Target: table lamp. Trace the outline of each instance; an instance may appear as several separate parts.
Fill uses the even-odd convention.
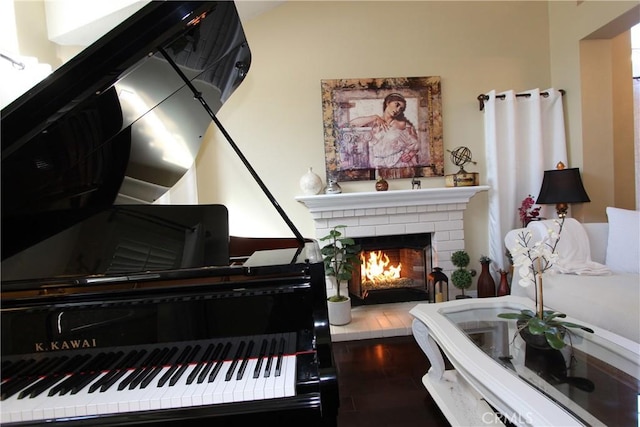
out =
[[[544,171],[543,180],[536,204],[555,204],[558,217],[563,218],[566,216],[569,203],[574,203],[591,202],[584,188],[578,168],[566,168],[562,162],[558,162],[555,170],[548,170]]]

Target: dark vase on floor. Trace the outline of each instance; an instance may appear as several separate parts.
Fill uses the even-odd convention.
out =
[[[498,288],[497,295],[498,296],[502,296],[509,295],[510,293],[510,287],[508,282],[507,277],[508,272],[500,270],[500,274],[501,276]]]
[[[480,274],[478,278],[477,289],[479,298],[488,297],[496,297],[496,289],[495,282],[489,271],[490,262],[481,262],[482,269]]]

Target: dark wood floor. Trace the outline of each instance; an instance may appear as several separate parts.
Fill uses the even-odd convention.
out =
[[[333,350],[338,372],[340,399],[341,404],[338,419],[338,427],[367,427],[440,426],[449,427],[450,425],[422,384],[422,377],[427,371],[430,365],[428,360],[417,344],[412,336],[379,339],[339,342],[333,344]]]

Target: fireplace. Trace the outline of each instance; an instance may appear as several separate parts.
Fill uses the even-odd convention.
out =
[[[470,186],[463,187],[427,188],[411,190],[399,190],[299,196],[295,198],[307,207],[314,221],[316,238],[320,238],[336,225],[346,225],[345,234],[355,239],[374,238],[385,238],[389,236],[400,236],[429,235],[429,241],[422,246],[425,252],[424,281],[433,267],[440,267],[449,278],[454,268],[450,258],[452,253],[465,248],[464,239],[464,213],[470,198],[479,192],[488,190],[489,186]],[[386,294],[398,294],[411,292],[407,287],[401,291],[387,290]],[[332,296],[336,291],[328,280],[327,293]],[[367,299],[381,293],[368,291]],[[455,293],[449,288],[448,294],[451,299]],[[351,299],[358,303],[361,297]],[[414,275],[421,269],[416,266]],[[373,297],[370,302],[376,301]]]
[[[414,234],[364,237],[354,239],[361,245],[360,259],[361,264],[349,282],[349,293],[352,299],[352,305],[373,304],[422,300],[428,300],[427,274],[431,269],[431,233],[426,233]]]

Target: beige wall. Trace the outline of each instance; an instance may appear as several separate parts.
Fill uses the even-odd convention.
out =
[[[624,165],[625,161],[614,164],[614,156],[633,160],[633,115],[628,106],[632,95],[631,80],[630,49],[625,52],[620,45],[629,42],[629,28],[640,21],[640,7],[637,1],[549,1],[551,69],[553,86],[566,89],[565,105],[570,167],[581,167],[584,184],[592,202],[572,207],[573,215],[585,222],[606,221],[605,206],[615,206],[634,209],[634,165]],[[626,183],[624,189],[616,185],[616,181]]]
[[[290,1],[243,24],[254,58],[248,77],[219,112],[220,119],[287,214],[305,236],[314,237],[313,223],[307,209],[293,199],[299,194],[298,179],[311,166],[324,180],[324,162],[320,80],[338,78],[439,75],[442,80],[445,149],[465,145],[470,147],[478,164],[466,168],[480,173],[482,184],[486,183],[482,113],[478,111],[476,95],[492,90],[522,90],[552,87],[566,89],[565,104],[570,166],[582,168],[585,184],[593,202],[574,209],[574,215],[590,221],[605,220],[604,206],[618,204],[614,162],[613,140],[628,138],[624,130],[614,128],[613,88],[619,78],[610,56],[620,41],[610,41],[640,19],[638,1],[505,1],[448,1],[370,2]],[[291,236],[290,232],[218,131],[210,129],[197,162],[200,203],[224,203],[230,210],[232,234],[254,236]],[[17,10],[20,47],[56,65],[62,46],[32,45],[28,38],[42,39],[44,32],[34,28],[33,19],[44,21],[40,5],[20,1]],[[467,248],[473,260],[487,252],[487,195],[481,192],[472,199],[465,217]],[[374,182],[341,183],[345,191],[372,191]],[[444,178],[423,178],[422,187],[443,187]],[[595,92],[590,80],[600,72],[608,80]],[[391,181],[390,190],[410,188],[408,180]],[[591,78],[584,64],[589,62],[600,65]],[[592,45],[596,53],[584,54],[585,43]],[[456,168],[446,161],[446,173],[454,173]],[[632,157],[625,149],[615,157]]]
[[[307,209],[293,199],[299,194],[298,179],[310,166],[325,179],[320,90],[320,80],[338,78],[439,75],[442,80],[445,149],[464,145],[470,147],[478,164],[466,169],[480,172],[481,184],[486,182],[483,130],[483,113],[478,110],[477,95],[492,90],[521,90],[554,87],[568,90],[565,101],[571,167],[583,167],[579,40],[633,7],[638,2],[586,2],[579,6],[574,2],[477,2],[437,1],[399,2],[289,2],[244,24],[253,57],[253,63],[247,79],[221,109],[219,117],[283,208],[304,236],[314,237],[313,223]],[[224,203],[230,208],[232,234],[277,236],[291,234],[218,133],[205,143],[197,163],[200,203]],[[487,194],[481,192],[471,200],[465,219],[467,249],[473,260],[488,252],[487,233]],[[340,183],[345,191],[372,191],[374,182]],[[444,187],[443,178],[422,178],[423,187]],[[411,188],[407,179],[390,182],[390,190]],[[588,192],[594,200],[600,193],[591,189],[586,176]],[[453,173],[457,169],[447,160],[446,173]]]
[[[289,2],[245,24],[245,30],[253,55],[252,67],[246,80],[221,109],[220,119],[303,235],[314,237],[313,222],[306,208],[293,199],[300,194],[298,179],[311,166],[325,181],[320,83],[321,79],[403,76],[442,76],[444,143],[447,150],[462,145],[469,146],[478,164],[468,166],[467,170],[480,172],[481,182],[486,183],[483,135],[483,113],[478,110],[477,96],[490,90],[550,88],[548,43],[547,8],[544,2],[430,2]],[[197,164],[200,202],[224,202],[231,210],[231,233],[245,235],[291,235],[288,230],[220,137],[205,144]],[[474,259],[487,252],[487,192],[472,198],[465,220],[467,248]],[[374,181],[341,183],[344,191],[373,191]],[[422,187],[443,187],[444,178],[422,178]],[[410,180],[390,181],[390,190],[410,188]],[[453,173],[458,169],[446,159],[446,173]]]

